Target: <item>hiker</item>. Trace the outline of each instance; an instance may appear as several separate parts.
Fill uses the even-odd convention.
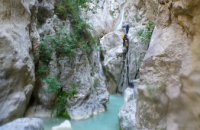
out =
[[[125,34],[122,35],[123,43],[123,49],[124,47],[123,51],[125,54],[128,50],[129,42],[128,35],[129,29],[129,25],[127,25],[129,24],[125,25],[121,28],[125,28]]]

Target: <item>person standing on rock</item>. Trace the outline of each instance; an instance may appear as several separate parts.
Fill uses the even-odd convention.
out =
[[[125,29],[125,34],[122,35],[123,43],[123,51],[125,54],[128,50],[129,41],[128,36],[129,29],[129,25],[127,25],[129,24],[125,25],[121,28]]]

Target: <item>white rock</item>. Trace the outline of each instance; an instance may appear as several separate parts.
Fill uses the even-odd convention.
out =
[[[52,127],[52,130],[72,130],[70,121],[67,120],[65,121],[59,125],[57,126]]]
[[[19,118],[21,119],[17,119],[4,125],[0,127],[0,130],[44,130],[43,123],[44,122],[40,119],[36,118]]]
[[[136,117],[135,119],[136,111],[136,99],[133,97],[135,97],[135,93],[134,89],[130,88],[128,88],[125,90],[124,97],[125,103],[121,109],[118,116],[119,117],[119,121],[120,127],[122,130],[134,130],[136,123]]]
[[[32,57],[32,46],[29,35],[28,26],[30,18],[30,12],[29,8],[34,1],[26,1],[17,0],[13,1],[0,1],[0,29],[1,27],[0,36],[0,107],[0,124],[5,123],[18,117],[23,116],[32,93],[34,80],[35,80],[34,69],[34,65]],[[10,15],[6,15],[6,13],[11,11]]]

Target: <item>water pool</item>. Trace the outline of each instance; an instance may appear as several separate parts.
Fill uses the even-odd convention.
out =
[[[107,111],[98,115],[85,120],[75,121],[70,121],[72,126],[72,129],[75,130],[119,130],[118,119],[118,114],[120,109],[123,104],[123,97],[118,95],[113,95],[111,96],[110,97],[109,102],[107,106]],[[55,119],[45,119],[44,122],[45,126],[45,130],[51,130],[52,126],[58,125],[64,121],[64,119],[59,119],[53,118]]]

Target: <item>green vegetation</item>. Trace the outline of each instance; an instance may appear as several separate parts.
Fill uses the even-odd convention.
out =
[[[64,19],[68,18],[70,20],[73,32],[69,35],[70,37],[74,39],[74,41],[78,47],[79,47],[87,51],[87,52],[91,51],[91,46],[95,44],[93,43],[96,43],[96,39],[94,38],[90,32],[91,28],[92,29],[80,16],[79,6],[85,6],[87,1],[88,0],[63,0],[63,1],[57,4],[55,8],[55,13],[60,17],[58,18]]]
[[[47,83],[48,85],[48,89],[46,89],[46,92],[51,93],[59,93],[59,91],[61,88],[60,82],[58,80],[55,76],[49,76],[47,77],[43,80],[43,81]]]
[[[57,99],[56,110],[55,108],[56,112],[56,116],[59,117],[63,117],[69,119],[70,119],[70,117],[67,111],[66,110],[66,106],[68,106],[67,98],[68,99],[74,97],[75,93],[76,95],[77,93],[76,89],[74,89],[72,90],[64,91],[60,91],[58,95],[58,101]]]
[[[53,49],[52,45],[48,44],[49,39],[47,38],[49,37],[46,37],[42,39],[41,42],[39,50],[39,57],[40,61],[44,63],[44,64],[48,64],[51,59],[52,53],[53,53]]]
[[[63,0],[55,6],[55,12],[58,16],[60,18],[65,20],[67,18],[79,18],[79,6],[83,6],[82,7],[86,6],[86,4],[87,0]]]
[[[49,71],[49,70],[48,66],[44,64],[40,64],[40,65],[37,71],[37,76],[41,77],[39,78],[44,78],[48,75]]]
[[[54,35],[50,35],[46,36],[41,40],[40,53],[40,60],[47,65],[51,58],[53,50],[54,51],[55,51],[57,57],[65,56],[74,57],[78,48],[82,49],[85,53],[90,53],[92,50],[93,45],[97,42],[90,32],[92,28],[82,19],[81,18],[79,14],[79,6],[83,6],[86,2],[86,0],[63,0],[63,1],[57,4],[55,8],[55,13],[60,17],[58,18],[64,19],[69,18],[71,25],[72,29],[69,34],[69,32],[67,32],[67,27],[63,26],[57,29],[57,31]]]
[[[152,34],[155,26],[155,23],[151,21],[150,21],[146,24],[145,28],[137,32],[137,37],[141,40],[139,41],[145,44],[149,44],[151,39]]]
[[[76,94],[77,94],[76,86],[73,84],[77,84],[75,83],[69,83],[73,85],[72,88],[72,90],[65,91],[63,90],[62,89],[61,85],[58,79],[54,76],[47,76],[44,80],[43,78],[43,82],[47,83],[48,87],[48,88],[43,91],[47,93],[52,93],[57,95],[57,98],[55,100],[56,104],[55,105],[55,113],[57,117],[63,117],[69,119],[70,119],[70,117],[67,111],[66,110],[66,106],[68,106],[68,99],[72,98]]]
[[[56,115],[60,117],[70,118],[69,114],[66,112],[66,108],[68,104],[67,100],[72,97],[77,93],[76,88],[78,83],[72,82],[68,84],[73,88],[69,90],[64,90],[62,87],[60,82],[56,76],[52,75],[50,75],[49,63],[51,60],[53,54],[55,54],[57,58],[63,57],[66,56],[72,58],[76,57],[76,53],[77,49],[81,49],[84,53],[89,53],[93,50],[92,49],[96,42],[97,43],[95,38],[94,38],[90,32],[92,28],[82,19],[81,18],[79,14],[79,7],[81,6],[85,6],[87,1],[88,0],[61,0],[55,7],[55,12],[61,20],[69,19],[69,20],[71,24],[71,28],[70,33],[68,30],[66,26],[61,26],[57,28],[55,34],[51,35],[47,35],[42,38],[41,41],[39,52],[39,65],[37,69],[37,76],[42,82],[46,83],[49,87],[44,91],[48,93],[53,93],[57,95],[57,99],[54,100],[56,100],[55,109]]]

